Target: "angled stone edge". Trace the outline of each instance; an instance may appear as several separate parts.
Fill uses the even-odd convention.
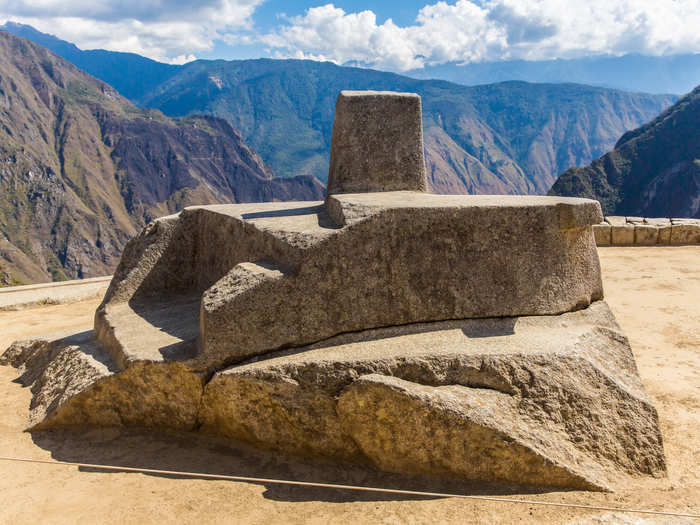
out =
[[[38,338],[14,342],[0,357],[0,364],[19,368],[19,381],[33,391],[28,420],[30,429],[39,430],[50,428],[83,426],[94,427],[123,426],[158,427],[189,431],[194,428],[200,400],[205,382],[204,376],[194,373],[178,362],[162,363],[138,362],[122,371],[90,331],[65,338]]]

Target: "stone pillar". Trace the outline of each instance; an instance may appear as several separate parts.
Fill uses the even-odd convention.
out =
[[[425,192],[427,188],[423,146],[421,104],[420,95],[410,93],[363,91],[341,91],[337,99],[333,129],[327,195],[338,193],[360,193],[405,190]]]

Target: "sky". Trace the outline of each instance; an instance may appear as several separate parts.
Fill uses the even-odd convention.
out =
[[[0,0],[0,22],[9,21],[24,23],[73,43],[84,49],[103,49],[134,52],[163,62],[182,63],[199,58],[237,59],[263,57],[327,60],[340,64],[354,64],[400,72],[446,63],[463,63],[517,59],[534,60],[634,53],[659,55],[700,52],[700,0],[374,0],[301,1],[296,0]]]

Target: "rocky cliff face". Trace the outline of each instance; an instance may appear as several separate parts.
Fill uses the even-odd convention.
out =
[[[613,150],[584,168],[572,168],[563,173],[551,189],[551,194],[594,198],[600,201],[606,214],[617,215],[657,217],[700,217],[700,85],[652,121],[622,136]]]
[[[192,204],[321,198],[323,186],[312,178],[272,179],[260,157],[245,144],[239,133],[226,122],[212,117],[194,117],[181,120],[168,119],[158,111],[137,109],[108,85],[89,76],[42,47],[0,31],[0,233],[0,261],[10,282],[30,282],[94,276],[111,273],[127,240],[153,218],[174,212]]]

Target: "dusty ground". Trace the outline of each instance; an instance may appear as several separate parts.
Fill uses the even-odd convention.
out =
[[[239,448],[232,449],[193,436],[107,431],[31,434],[22,432],[31,393],[16,383],[14,369],[0,366],[0,455],[15,456],[205,472],[404,487],[529,498],[536,500],[700,513],[700,247],[601,248],[606,298],[632,343],[642,378],[659,411],[668,463],[669,479],[640,481],[610,494],[575,492],[544,492],[525,494],[511,487],[471,487],[463,484],[410,479],[329,465],[316,465]],[[488,523],[648,523],[643,516],[614,514],[607,512],[452,499],[420,499],[342,491],[110,472],[43,465],[0,462],[0,523],[144,523],[157,522],[200,523]],[[90,328],[97,300],[11,312],[0,312],[0,350],[14,339],[42,333]],[[672,519],[653,523],[686,523],[691,521]]]

